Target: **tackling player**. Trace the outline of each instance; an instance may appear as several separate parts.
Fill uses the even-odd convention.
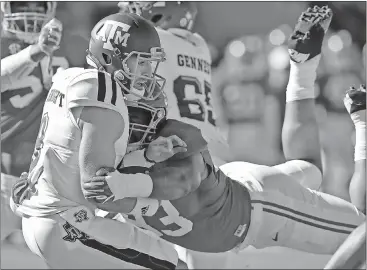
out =
[[[166,124],[158,131],[158,135],[164,137],[176,134],[187,143],[187,153],[177,154],[165,161],[152,159],[157,162],[148,171],[154,185],[160,178],[173,180],[176,176],[184,181],[187,176],[184,172],[195,171],[201,178],[192,178],[193,184],[180,199],[173,200],[161,200],[158,207],[152,203],[148,209],[157,209],[147,214],[145,210],[126,217],[139,226],[152,231],[164,239],[189,249],[213,253],[234,250],[239,251],[250,245],[256,248],[263,248],[271,246],[281,246],[319,254],[333,254],[353,230],[365,220],[365,216],[350,203],[333,196],[305,188],[302,183],[310,181],[322,182],[320,148],[314,147],[319,145],[318,133],[314,111],[314,91],[313,87],[324,35],[330,23],[332,15],[330,9],[314,7],[302,13],[290,40],[291,70],[289,83],[287,89],[287,109],[283,133],[283,143],[285,147],[285,154],[289,161],[273,167],[237,162],[228,163],[216,170],[199,130],[190,125],[174,120],[167,120]],[[125,196],[130,196],[122,188],[118,186],[111,176],[95,177],[95,186],[84,186],[94,195],[89,197],[91,201],[113,196],[120,199]],[[118,170],[126,173],[133,168],[132,176],[136,168],[125,167]]]
[[[21,229],[21,220],[11,212],[9,205],[10,189],[22,172],[28,170],[34,145],[39,127],[42,109],[51,81],[53,73],[52,68],[53,54],[59,47],[62,34],[62,24],[55,18],[56,2],[9,2],[3,1],[0,6],[2,14],[1,53],[1,144],[1,239],[3,240],[14,231]],[[58,56],[65,61],[58,61],[67,64],[67,59]],[[69,67],[64,65],[63,69]]]
[[[163,47],[168,58],[159,68],[157,73],[166,78],[165,93],[168,101],[167,114],[168,118],[180,120],[185,123],[191,124],[200,129],[204,138],[208,143],[208,147],[215,166],[219,166],[231,160],[228,145],[216,124],[216,119],[213,104],[212,89],[211,58],[209,49],[205,40],[197,33],[192,32],[197,13],[196,3],[191,1],[142,1],[138,2],[119,2],[120,12],[129,12],[138,14],[150,21],[155,25]],[[225,267],[226,259],[224,255],[214,254],[205,254],[194,252],[185,252],[179,250],[182,259],[185,253],[190,256],[191,268],[220,268]]]
[[[23,217],[23,233],[27,243],[31,250],[45,260],[51,268],[153,268],[174,268],[177,263],[177,254],[170,244],[161,239],[149,236],[131,224],[95,217],[94,210],[98,207],[110,211],[123,208],[129,212],[140,206],[135,198],[128,198],[102,204],[94,204],[87,201],[81,183],[88,185],[91,177],[100,169],[117,166],[125,154],[129,135],[129,120],[125,101],[141,99],[152,102],[161,95],[164,79],[156,74],[156,69],[164,59],[164,52],[161,46],[157,32],[151,24],[141,17],[133,14],[113,14],[103,19],[93,28],[86,61],[93,69],[73,68],[58,72],[53,78],[53,82],[44,106],[40,128],[28,176],[23,177],[13,186],[12,201],[13,211]],[[115,177],[119,183],[126,182],[124,189],[138,197],[149,196],[149,186],[145,185],[146,180],[143,176],[130,184],[126,179],[126,175],[118,173]],[[158,143],[168,143],[178,147],[163,154],[162,159],[184,150],[177,137],[171,140],[162,138],[153,142],[152,149],[159,148]]]

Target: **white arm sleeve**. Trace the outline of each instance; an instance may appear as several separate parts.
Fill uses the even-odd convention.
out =
[[[29,75],[37,65],[39,63],[33,61],[30,56],[30,45],[28,47],[17,53],[13,55],[8,56],[2,59],[1,60],[1,92],[4,92],[8,90],[14,82],[20,79],[25,76]]]

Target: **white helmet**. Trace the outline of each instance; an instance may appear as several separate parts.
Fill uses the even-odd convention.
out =
[[[0,6],[3,14],[3,19],[2,23],[3,31],[15,35],[18,39],[30,44],[35,43],[37,40],[41,30],[44,25],[55,16],[57,2],[46,1],[46,2],[41,1],[37,2],[23,1],[25,2],[6,1],[2,1]],[[37,12],[33,11],[30,7],[31,4],[35,5],[36,4],[45,6],[45,12]],[[29,11],[16,12],[14,5],[22,5],[28,7]]]

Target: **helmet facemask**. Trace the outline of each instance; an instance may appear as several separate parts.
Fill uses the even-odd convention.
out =
[[[159,126],[166,118],[166,112],[165,108],[157,108],[138,101],[127,101],[127,105],[129,113],[129,135],[127,153],[135,151],[143,148],[151,142],[154,138],[156,133]]]
[[[3,23],[3,27],[4,31],[8,32],[15,35],[18,39],[22,40],[27,43],[32,44],[37,42],[40,33],[43,26],[50,20],[54,17],[56,8],[56,3],[52,2],[43,2],[45,6],[44,12],[25,11],[19,12],[12,12],[13,7],[11,2],[2,2],[2,10],[4,14]]]
[[[133,51],[125,55],[121,54],[121,50],[112,42],[111,43],[114,49],[113,56],[104,54],[104,65],[87,49],[87,63],[101,71],[112,73],[113,77],[115,80],[125,92],[126,99],[134,101],[141,99],[149,101],[154,100],[162,93],[166,82],[165,78],[157,74],[157,71],[160,63],[165,61],[165,53],[162,47],[155,47],[151,48],[149,53]],[[141,75],[137,72],[140,61],[149,62],[152,68],[151,76]],[[129,69],[127,61],[132,58],[136,56],[135,67]],[[113,64],[114,60],[113,58],[118,59],[118,64]]]
[[[166,79],[156,73],[161,62],[165,61],[165,54],[162,48],[158,47],[152,47],[149,53],[133,51],[128,54],[123,58],[116,47],[114,53],[120,58],[123,67],[113,73],[114,78],[126,93],[126,98],[129,100],[137,100],[141,99],[146,100],[155,100],[160,95],[164,88]],[[151,75],[139,74],[138,70],[140,62],[149,62],[152,70]],[[135,67],[129,68],[127,63],[132,57],[136,57]]]

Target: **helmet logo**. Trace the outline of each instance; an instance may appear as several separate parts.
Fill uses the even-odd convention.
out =
[[[130,28],[130,25],[120,22],[110,20],[106,20],[106,21],[100,23],[103,24],[102,29],[99,24],[93,29],[94,33],[91,35],[95,34],[96,38],[104,42],[103,48],[114,52],[114,48],[111,43],[111,39],[116,45],[120,45],[124,47],[128,46],[127,45],[127,42],[130,36],[130,32],[129,34],[128,32]]]

